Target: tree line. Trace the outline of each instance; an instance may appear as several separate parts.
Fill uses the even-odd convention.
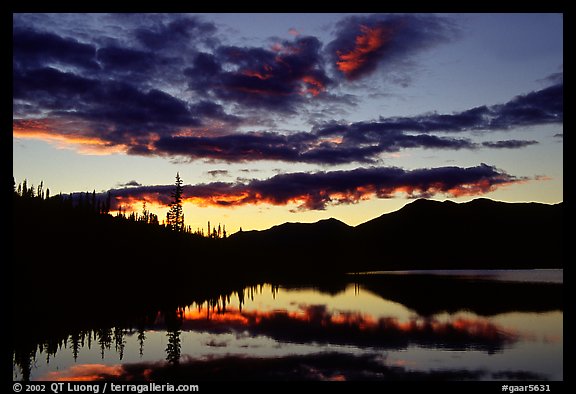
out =
[[[148,209],[146,201],[143,201],[141,212],[132,211],[128,212],[124,206],[120,205],[116,210],[115,217],[119,219],[162,227],[178,233],[185,233],[212,239],[224,239],[228,236],[225,225],[212,226],[208,220],[207,231],[199,227],[194,229],[189,225],[185,225],[185,218],[183,210],[183,181],[177,172],[174,188],[171,194],[171,201],[169,205],[169,210],[166,215],[166,219],[160,222],[159,217]],[[45,188],[42,180],[38,186],[28,183],[27,178],[17,185],[13,177],[13,197],[32,203],[44,203],[53,208],[73,209],[77,212],[100,215],[111,215],[112,197],[109,190],[104,199],[94,191],[61,194],[51,195],[49,188]]]

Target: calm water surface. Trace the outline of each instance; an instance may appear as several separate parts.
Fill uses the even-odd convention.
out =
[[[545,305],[534,309],[503,305],[500,311],[484,313],[476,301],[425,314],[418,306],[418,288],[398,286],[401,292],[386,293],[393,282],[380,283],[381,278],[391,281],[400,276],[421,275],[422,271],[398,274],[372,274],[369,282],[352,280],[339,288],[321,291],[311,286],[275,286],[268,284],[243,289],[242,294],[236,293],[211,302],[182,307],[171,316],[159,312],[154,319],[139,327],[100,327],[71,334],[57,343],[38,344],[28,371],[16,359],[13,365],[14,379],[19,380],[29,376],[29,380],[158,379],[176,368],[184,375],[202,379],[307,379],[322,380],[419,379],[427,377],[458,380],[563,380],[563,312],[561,308]],[[462,283],[500,281],[521,282],[562,284],[562,270],[543,271],[452,272],[455,292]],[[486,303],[499,303],[507,294],[489,294],[492,284],[486,284]],[[417,294],[405,299],[417,301],[403,301],[402,292]]]

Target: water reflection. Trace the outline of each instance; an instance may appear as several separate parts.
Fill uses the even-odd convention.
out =
[[[336,381],[381,380],[391,381],[400,380],[478,380],[484,379],[495,380],[546,380],[544,375],[526,371],[510,371],[494,372],[480,369],[474,370],[463,369],[420,371],[398,366],[387,365],[385,357],[376,354],[368,355],[356,355],[332,352],[324,352],[307,355],[292,355],[270,358],[233,356],[208,359],[195,359],[187,356],[180,364],[178,368],[173,368],[169,364],[158,362],[140,363],[117,365],[90,364],[74,366],[64,371],[51,372],[45,376],[45,380],[120,380],[124,381],[173,380],[199,381],[216,380],[249,381],[306,380]]]
[[[186,309],[183,314],[184,322],[182,326],[184,330],[201,331],[221,333],[226,332],[246,332],[253,336],[263,335],[282,342],[332,344],[385,349],[401,349],[413,344],[432,347],[459,350],[477,349],[492,352],[500,351],[504,345],[513,343],[519,338],[517,334],[495,325],[484,319],[459,318],[452,321],[442,322],[436,319],[415,317],[403,322],[394,317],[378,317],[347,311],[329,311],[325,305],[298,305],[299,311],[290,312],[282,310],[266,311],[248,311],[242,312],[233,308],[222,310],[208,319],[202,309]]]
[[[439,305],[434,312],[422,312],[422,306],[430,303],[425,299],[415,306],[412,295],[402,295],[398,288],[409,283],[406,279],[396,279],[365,277],[362,282],[336,283],[329,285],[258,285],[183,306],[172,306],[134,318],[131,322],[61,333],[40,341],[20,341],[13,354],[14,379],[21,380],[174,379],[282,380],[287,379],[324,380],[372,380],[427,379],[474,380],[482,379],[525,380],[562,379],[562,317],[561,300],[555,301],[559,285],[537,288],[544,300],[533,307],[538,313],[530,312],[529,304],[510,314],[511,305],[502,300],[498,314],[483,315],[477,311],[495,307],[481,306],[482,296],[472,299],[465,293],[459,305],[452,303],[449,309]],[[494,303],[488,292],[483,294],[484,304]],[[459,282],[451,287],[451,292],[464,288]],[[483,290],[493,289],[494,284],[485,284]],[[429,286],[449,283],[435,280]],[[536,288],[520,290],[526,293]],[[419,292],[424,299],[429,294]],[[319,287],[330,291],[320,292]],[[526,320],[531,322],[528,330]]]

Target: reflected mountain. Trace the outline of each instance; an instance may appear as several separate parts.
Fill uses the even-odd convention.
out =
[[[264,337],[272,339],[279,344],[286,343],[296,343],[313,346],[325,345],[352,346],[359,349],[398,350],[414,346],[457,351],[474,350],[493,354],[518,341],[519,335],[482,319],[464,318],[442,321],[432,318],[413,318],[408,321],[401,321],[391,317],[374,317],[370,315],[343,311],[331,311],[324,305],[300,305],[297,311],[276,310],[268,311],[255,310],[242,312],[237,308],[224,306],[219,302],[198,306],[157,313],[156,320],[146,327],[105,327],[87,331],[77,331],[57,339],[51,338],[36,345],[23,344],[14,351],[14,364],[18,366],[23,380],[30,379],[31,366],[37,354],[46,354],[47,362],[63,348],[70,347],[75,361],[82,349],[97,345],[101,359],[113,349],[122,362],[127,337],[137,335],[141,356],[146,338],[145,330],[166,331],[165,359],[171,366],[179,366],[181,362],[181,333],[188,332],[222,334],[231,333],[237,336]],[[226,343],[217,343],[212,340],[207,346],[226,347]]]
[[[421,315],[428,316],[443,312],[471,311],[479,315],[490,316],[503,313],[520,311],[527,312],[534,312],[563,311],[563,284],[551,283],[507,282],[492,280],[470,279],[448,276],[412,275],[391,275],[354,275],[355,280],[363,288],[387,300],[398,302]]]
[[[318,282],[306,281],[300,284],[294,281],[283,284],[276,283],[270,286],[273,295],[281,288],[286,290],[303,289],[313,289],[323,293],[332,295],[340,293],[353,283],[357,291],[368,291],[384,299],[402,304],[422,316],[431,316],[437,313],[446,312],[470,311],[483,316],[519,311],[532,312],[563,311],[562,285],[553,283],[504,282],[489,280],[475,280],[452,277],[417,275],[350,275],[328,278]],[[159,310],[167,315],[190,304],[200,305],[205,303],[211,307],[204,310],[209,319],[211,313],[216,320],[219,311],[225,311],[233,299],[237,299],[240,312],[246,299],[253,299],[255,293],[262,290],[262,284],[219,293],[214,289],[202,293],[205,283],[199,286],[193,285],[185,304],[175,303],[140,305],[139,299],[120,300],[116,303],[96,305],[89,299],[63,298],[59,305],[42,307],[42,300],[38,300],[38,307],[33,310],[17,309],[13,312],[19,318],[14,321],[13,342],[15,347],[25,347],[30,343],[44,343],[46,338],[59,338],[74,332],[84,332],[94,327],[135,327],[139,329],[150,327],[157,321]],[[97,340],[103,351],[111,346],[114,336],[119,334],[99,328]],[[174,317],[169,321],[174,333],[178,330],[178,319]],[[498,302],[493,298],[498,295]]]
[[[348,275],[365,271],[423,269],[562,268],[562,205],[503,203],[482,199],[463,204],[418,200],[393,213],[386,214],[353,228],[333,218],[310,224],[288,223],[263,231],[240,232],[222,240],[171,231],[163,226],[116,218],[79,207],[52,199],[14,197],[12,258],[12,334],[13,364],[24,380],[30,379],[36,357],[53,358],[62,347],[70,350],[71,358],[77,361],[84,348],[94,348],[103,359],[108,352],[115,352],[124,361],[127,338],[137,336],[140,355],[145,349],[148,329],[161,325],[166,334],[162,362],[183,371],[190,363],[181,349],[184,330],[206,330],[212,332],[246,331],[251,336],[264,336],[285,343],[315,343],[362,348],[403,349],[410,346],[481,351],[491,354],[516,343],[516,335],[481,319],[471,320],[436,321],[433,315],[440,312],[470,311],[486,316],[507,312],[562,311],[562,284],[512,283],[411,275]],[[279,289],[310,288],[336,296],[353,283],[357,291],[368,291],[384,299],[402,304],[420,316],[409,322],[331,310],[322,305],[303,304],[297,313],[285,311],[241,311],[244,304],[265,284],[271,284],[273,293]],[[206,304],[206,318],[186,314],[186,306]],[[267,361],[268,365],[295,365],[299,356]],[[231,298],[238,299],[238,308],[230,307]]]
[[[415,381],[466,380],[470,381],[487,380],[528,380],[541,381],[546,380],[545,376],[525,371],[512,370],[495,373],[483,370],[445,369],[426,371],[411,370],[405,367],[387,364],[386,357],[379,354],[357,355],[332,352],[324,352],[315,354],[278,357],[249,357],[227,356],[204,359],[197,359],[185,356],[178,368],[173,368],[168,362],[146,363],[135,363],[109,366],[98,364],[76,365],[67,370],[52,372],[41,378],[45,380],[79,380],[158,381],[286,381],[290,380],[311,381]]]
[[[190,338],[189,333],[207,338],[202,344],[209,355],[212,348],[244,353],[229,338],[271,341],[279,346],[299,345],[308,349],[341,347],[364,352],[406,351],[415,348],[437,349],[447,351],[477,351],[487,355],[502,354],[522,341],[530,340],[515,329],[500,326],[481,316],[468,315],[435,317],[434,313],[473,310],[483,315],[519,310],[536,312],[562,310],[560,284],[504,282],[481,280],[475,281],[454,277],[411,275],[348,275],[333,281],[325,281],[316,285],[291,283],[286,285],[251,286],[207,299],[199,296],[199,301],[185,306],[167,305],[163,309],[137,310],[126,309],[123,316],[116,314],[104,316],[88,307],[80,308],[75,316],[73,310],[63,325],[54,324],[59,320],[45,320],[42,316],[50,316],[50,311],[35,311],[27,315],[29,326],[14,334],[13,364],[18,369],[18,379],[29,380],[36,360],[48,361],[64,349],[77,361],[79,354],[91,353],[104,360],[107,354],[114,354],[118,360],[123,361],[127,340],[132,344],[132,354],[144,354],[149,333],[163,333],[164,339],[157,357],[175,368],[189,368],[190,355],[182,350],[183,338]],[[402,303],[417,313],[400,319],[383,313],[378,315],[321,304],[291,303],[289,309],[253,309],[265,288],[274,298],[290,299],[293,289],[323,289],[330,295],[346,289],[349,302],[363,292],[377,294],[384,299]],[[510,289],[529,303],[504,298],[496,306],[486,294],[499,294]],[[469,371],[453,371],[445,375],[447,379],[467,379]],[[104,376],[123,378],[124,370],[107,369]],[[411,371],[405,378],[440,378],[443,374],[413,375]],[[77,314],[89,312],[96,314],[82,324]],[[74,371],[94,377],[94,367]],[[531,293],[537,294],[541,301],[532,303]],[[480,379],[499,379],[495,376],[481,374]],[[406,289],[420,289],[413,298]],[[508,371],[521,377],[527,371]],[[360,375],[351,372],[344,377],[352,379]],[[284,358],[288,364],[301,359]],[[232,334],[226,340],[214,336]],[[323,374],[328,380],[337,375]],[[429,297],[417,296],[430,291]],[[227,362],[213,360],[215,365]],[[159,367],[162,372],[165,364],[159,363]],[[249,303],[249,309],[243,308],[245,302]],[[245,357],[253,357],[248,350]],[[353,293],[351,279],[355,280]],[[255,366],[261,362],[254,359]],[[297,378],[312,379],[306,376]]]

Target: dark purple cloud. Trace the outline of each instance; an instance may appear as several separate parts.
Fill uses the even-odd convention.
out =
[[[563,84],[559,84],[516,97],[504,104],[478,107],[452,114],[439,114],[435,113],[409,117],[397,117],[381,118],[377,121],[369,122],[359,122],[350,124],[330,123],[316,127],[314,131],[321,136],[343,136],[344,141],[359,143],[379,142],[397,136],[404,138],[407,132],[432,133],[455,133],[473,131],[507,130],[513,128],[538,125],[563,123]]]
[[[201,43],[210,46],[216,45],[218,41],[215,36],[217,29],[213,23],[207,22],[196,16],[175,16],[165,15],[156,17],[152,16],[155,20],[149,21],[134,31],[135,35],[140,44],[149,49],[155,51],[170,49],[170,48],[186,46],[190,43]],[[137,14],[131,17],[142,18]]]
[[[429,114],[406,117],[381,118],[377,121],[346,124],[328,123],[315,127],[311,133],[297,133],[286,135],[271,132],[234,134],[214,137],[204,137],[168,136],[157,141],[154,146],[156,150],[165,154],[182,156],[191,159],[209,159],[236,162],[259,160],[273,160],[327,164],[339,164],[353,162],[375,163],[380,154],[394,152],[409,148],[456,149],[500,148],[517,149],[539,143],[534,140],[505,140],[476,143],[466,138],[456,138],[435,135],[431,133],[457,133],[475,131],[505,130],[520,127],[563,122],[563,85],[555,85],[541,90],[518,96],[504,104],[478,107],[452,114]]]
[[[302,104],[307,96],[316,96],[322,93],[332,82],[324,70],[320,50],[323,44],[315,37],[305,37],[299,36],[292,41],[283,41],[268,49],[264,48],[229,46],[221,46],[213,53],[200,53],[196,55],[191,66],[183,71],[189,79],[189,87],[193,90],[211,93],[219,99],[257,108],[271,109],[283,112],[292,112],[297,104]]]
[[[184,186],[183,200],[190,200],[197,204],[218,206],[222,207],[259,204],[283,205],[296,204],[303,210],[323,210],[329,205],[348,204],[355,203],[368,198],[390,198],[401,192],[411,198],[430,197],[437,195],[446,195],[456,197],[464,195],[481,195],[492,191],[502,186],[529,180],[528,178],[518,177],[509,174],[492,166],[482,164],[475,167],[446,167],[406,170],[395,167],[375,167],[313,173],[303,172],[280,174],[264,180],[255,179],[244,182],[217,182]],[[116,207],[121,204],[133,204],[144,199],[166,205],[170,202],[173,185],[159,185],[114,189],[110,191],[116,202]]]
[[[533,140],[501,140],[497,141],[491,141],[483,142],[482,145],[489,148],[504,149],[511,149],[522,148],[531,145],[538,144],[538,142]]]
[[[228,177],[229,175],[230,177],[229,171],[227,170],[211,170],[209,171],[205,172],[213,177],[224,176]]]
[[[179,134],[184,130],[197,127],[207,127],[216,121],[221,127],[241,124],[242,118],[227,112],[222,105],[205,97],[190,100],[175,96],[173,86],[180,80],[185,87],[184,65],[197,53],[197,45],[215,44],[215,26],[196,17],[148,14],[119,14],[111,16],[100,16],[122,22],[125,36],[121,39],[104,35],[82,34],[82,27],[75,31],[81,39],[70,38],[55,27],[52,33],[25,24],[26,19],[16,15],[13,39],[13,108],[16,133],[25,131],[21,126],[31,114],[35,115],[34,121],[45,124],[40,135],[79,141],[100,141],[99,145],[109,147],[118,146],[131,154],[150,154],[149,146],[158,136]],[[61,127],[50,128],[54,123]]]
[[[162,154],[177,155],[190,159],[206,159],[239,162],[263,160],[276,160],[290,162],[301,162],[323,164],[341,164],[353,162],[361,162],[372,163],[377,161],[378,155],[385,152],[396,152],[405,148],[466,149],[476,149],[478,145],[466,139],[460,139],[423,135],[408,135],[400,133],[382,138],[378,141],[365,141],[365,143],[343,143],[302,132],[285,135],[271,132],[257,133],[253,132],[211,137],[196,136],[190,137],[185,136],[163,137],[154,143],[154,149]]]
[[[26,25],[28,18],[16,15],[13,33],[13,135],[56,139],[73,143],[84,141],[138,155],[178,156],[191,160],[203,159],[236,162],[267,160],[321,164],[378,163],[382,154],[413,148],[447,149],[522,148],[537,142],[516,140],[477,143],[470,139],[437,134],[497,130],[563,122],[563,87],[561,72],[548,80],[559,82],[552,86],[516,97],[504,104],[478,107],[456,113],[381,118],[375,121],[348,123],[327,122],[308,131],[281,133],[272,129],[264,132],[239,131],[240,126],[258,124],[287,113],[301,113],[311,101],[321,113],[323,104],[344,98],[329,90],[347,82],[331,71],[328,63],[347,53],[362,64],[346,76],[352,80],[400,64],[422,50],[453,38],[457,31],[446,19],[430,15],[376,15],[347,17],[337,25],[336,38],[326,48],[317,37],[298,35],[287,40],[278,39],[270,47],[225,46],[219,41],[216,26],[197,17],[166,14],[117,14],[106,16],[122,27],[122,33],[97,36],[77,26],[76,30],[55,28],[47,33],[47,23]],[[377,34],[375,43],[383,42],[372,51],[370,34]],[[248,120],[246,113],[259,115]]]
[[[220,104],[204,100],[190,104],[161,90],[155,89],[145,90],[127,82],[84,77],[70,72],[63,72],[54,68],[47,67],[31,70],[14,70],[14,83],[13,97],[16,111],[23,105],[34,105],[47,111],[49,119],[78,120],[88,122],[88,127],[80,128],[73,131],[74,137],[97,139],[108,145],[126,145],[130,153],[141,154],[149,154],[148,145],[160,135],[170,136],[186,128],[202,126],[212,120],[216,120],[232,125],[238,125],[242,121],[240,117],[227,114]],[[62,133],[71,138],[69,130],[52,130],[55,135]]]
[[[429,14],[423,15],[404,15],[377,14],[366,16],[351,16],[343,19],[336,26],[336,38],[327,45],[327,51],[337,72],[344,77],[350,80],[361,78],[380,70],[385,76],[389,74],[398,75],[398,70],[406,70],[406,62],[423,50],[453,39],[458,33],[456,27],[447,19]],[[407,80],[406,76],[399,79]]]
[[[157,59],[151,52],[130,48],[112,47],[106,47],[98,49],[97,53],[97,59],[103,66],[105,71],[110,72],[114,72],[121,71],[129,73],[149,73],[154,66],[154,64]]]
[[[32,29],[22,28],[15,28],[13,31],[13,62],[15,67],[22,68],[35,68],[44,66],[48,64],[56,64],[66,66],[72,66],[92,71],[98,70],[99,66],[96,60],[96,49],[94,45],[80,42],[74,39],[61,37],[52,33],[36,31]]]
[[[30,102],[36,102],[44,108],[52,110],[52,115],[65,116],[104,123],[121,132],[125,131],[138,133],[144,130],[164,130],[179,127],[200,125],[200,121],[192,112],[190,106],[185,102],[160,90],[154,89],[144,91],[127,82],[89,78],[47,67],[28,71],[14,70],[14,99]]]
[[[283,134],[272,132],[248,132],[219,135],[179,135],[182,129],[198,127],[212,120],[223,122],[233,127],[241,124],[242,118],[226,113],[222,105],[205,99],[191,104],[157,89],[142,90],[126,82],[93,79],[47,67],[38,70],[14,70],[14,99],[22,104],[35,103],[57,118],[71,118],[90,122],[91,128],[75,130],[77,137],[99,139],[108,145],[124,145],[131,154],[177,155],[191,160],[206,159],[234,162],[265,160],[327,164],[340,164],[354,162],[374,163],[378,161],[379,155],[411,148],[452,149],[505,148],[521,148],[537,142],[517,140],[475,143],[468,139],[439,136],[430,133],[509,129],[514,127],[563,122],[563,86],[554,86],[517,97],[505,104],[479,107],[454,114],[428,114],[414,117],[382,118],[378,121],[347,124],[329,123],[315,128],[310,132]]]
[[[134,180],[131,180],[131,181],[124,183],[119,183],[118,186],[123,187],[136,187],[143,186],[142,184]]]
[[[493,117],[489,124],[491,129],[506,129],[511,127],[524,126],[530,126],[539,124],[558,123],[563,123],[563,82],[548,87],[541,90],[532,92],[525,95],[520,95],[505,104],[491,107],[491,114]]]

